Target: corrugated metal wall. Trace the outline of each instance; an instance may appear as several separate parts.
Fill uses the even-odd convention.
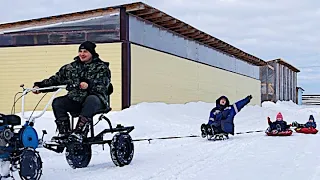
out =
[[[259,80],[259,67],[248,63],[231,56],[219,51],[205,46],[194,41],[189,40],[183,37],[162,29],[150,23],[140,20],[135,17],[130,15],[129,22],[129,41],[145,46],[176,55],[185,58],[204,63],[233,72],[254,78]]]
[[[296,92],[297,82],[297,73],[292,71],[287,67],[278,63],[273,62],[269,62],[267,63],[275,69],[273,70],[267,66],[260,67],[260,72],[261,88],[261,95],[262,101],[271,101],[275,102],[278,100],[288,101],[291,100],[294,102],[297,102],[296,98],[297,96]],[[274,88],[272,89],[269,88]]]
[[[72,62],[74,57],[77,56],[78,46],[80,45],[54,45],[52,46],[38,46],[18,47],[0,48],[0,61],[1,63],[0,80],[1,87],[0,92],[0,112],[5,113],[9,113],[13,104],[13,98],[16,92],[21,91],[20,84],[24,84],[28,88],[32,87],[35,81],[40,81],[53,75],[58,71],[60,67],[68,63]],[[112,81],[114,88],[114,92],[111,96],[110,102],[113,109],[116,110],[121,110],[122,105],[121,76],[121,43],[110,43],[105,44],[97,44],[97,50],[102,60],[110,62],[110,67],[112,75]],[[26,98],[26,111],[32,110],[43,95],[44,94],[34,95],[30,92]],[[37,110],[42,110],[45,106],[52,94],[49,93],[38,106]],[[16,105],[16,112],[20,112],[21,108],[20,100]],[[58,95],[62,95],[66,93],[66,91],[63,92]]]
[[[131,66],[131,103],[135,104],[143,102],[183,103],[200,101],[209,102],[215,102],[216,99],[222,95],[227,95],[231,103],[232,103],[245,97],[250,94],[254,97],[251,102],[252,105],[261,105],[260,90],[261,89],[260,80],[255,79],[202,64],[165,53],[136,45],[131,45],[131,57],[132,61]]]

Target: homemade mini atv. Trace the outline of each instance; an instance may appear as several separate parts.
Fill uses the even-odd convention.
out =
[[[110,147],[111,158],[114,164],[121,167],[130,164],[133,158],[134,152],[134,147],[132,138],[129,134],[134,128],[134,126],[125,127],[120,124],[113,128],[110,121],[104,114],[108,113],[112,108],[108,108],[100,111],[95,114],[96,115],[100,114],[99,118],[97,123],[95,124],[91,120],[90,126],[87,130],[88,137],[84,138],[84,140],[80,143],[65,137],[66,138],[61,138],[55,141],[44,142],[43,147],[57,153],[62,153],[66,148],[66,159],[69,165],[73,168],[82,168],[87,167],[90,162],[92,155],[92,151],[91,146],[95,144],[103,145],[107,143]],[[104,119],[109,125],[109,129],[105,129],[96,135],[94,131],[94,126]],[[72,118],[71,124],[71,128],[73,131],[75,119],[79,117],[78,113],[69,112]],[[116,133],[111,140],[104,140],[103,136],[107,133]],[[46,87],[57,90],[52,97],[53,99],[57,92],[65,88],[65,86]],[[113,90],[109,91],[109,96]],[[44,88],[40,88],[36,90],[41,90]]]
[[[11,112],[11,115],[0,114],[0,157],[1,163],[6,166],[7,172],[1,171],[6,174],[1,174],[0,179],[3,177],[13,177],[13,172],[19,170],[19,176],[24,180],[37,180],[41,178],[42,172],[42,161],[40,156],[36,148],[38,147],[39,143],[38,135],[34,127],[35,120],[43,115],[48,105],[46,107],[43,112],[35,116],[30,115],[29,117],[25,115],[24,108],[25,96],[33,89],[25,89],[22,84],[23,92],[19,92],[16,94],[23,93],[17,100],[15,98],[13,108],[14,108],[17,101],[22,97],[22,108],[21,115],[26,121],[22,126],[20,117]],[[44,130],[43,133],[47,133]]]

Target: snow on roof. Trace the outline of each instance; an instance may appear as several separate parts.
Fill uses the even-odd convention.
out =
[[[119,13],[114,13],[112,14],[99,16],[87,18],[79,20],[75,20],[62,22],[46,25],[37,26],[25,28],[11,30],[5,31],[0,31],[0,34],[11,33],[22,31],[35,30],[46,28],[48,28],[60,26],[67,26],[76,23],[87,22],[85,21],[95,20],[99,19],[99,20],[107,17],[107,18],[115,16],[119,16]]]

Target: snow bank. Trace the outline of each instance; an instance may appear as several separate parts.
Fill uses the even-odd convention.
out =
[[[150,138],[166,136],[199,135],[199,131],[201,123],[207,123],[210,111],[215,105],[215,103],[195,102],[190,103],[182,104],[148,103],[140,103],[122,111],[112,111],[107,116],[111,121],[114,127],[115,125],[120,124],[127,126],[135,125],[135,129],[132,133],[133,138]],[[303,106],[299,106],[291,102],[279,102],[275,103],[265,101],[260,108],[260,106],[245,106],[235,118],[236,132],[254,130],[264,130],[267,126],[267,118],[268,116],[273,120],[278,112],[281,112],[288,123],[295,121],[301,122],[305,122],[308,118],[310,114],[313,114],[316,120],[320,118],[319,114],[320,108],[310,108]],[[52,112],[46,112],[44,116],[36,120],[36,130],[47,129],[48,133],[49,133],[47,137],[52,136],[55,132],[54,116],[53,116]],[[108,127],[108,125],[104,120],[96,126],[96,132]],[[97,122],[98,117],[97,115],[93,121]]]
[[[67,163],[63,154],[59,154],[43,149],[39,149],[44,164],[43,179],[50,180],[59,179],[64,180],[89,179],[102,180],[106,179],[133,180],[168,180],[221,179],[225,180],[248,179],[268,180],[273,179],[288,179],[297,180],[306,179],[315,180],[320,178],[320,146],[316,144],[320,140],[318,135],[307,135],[295,133],[288,137],[269,137],[262,133],[255,133],[231,136],[227,141],[212,142],[201,138],[191,138],[167,140],[153,140],[150,144],[146,141],[135,142],[135,153],[133,161],[129,166],[117,167],[111,162],[108,146],[104,152],[100,146],[94,146],[92,160],[87,168],[72,170]],[[120,123],[126,126],[134,125],[135,129],[131,134],[133,139],[196,134],[200,136],[200,125],[207,122],[210,110],[214,107],[214,103],[193,102],[185,104],[145,103],[141,103],[119,112],[111,112],[107,115],[111,120],[113,125]],[[245,106],[235,119],[236,132],[252,130],[265,130],[267,126],[267,117],[274,119],[278,112],[282,112],[285,120],[289,123],[293,121],[305,122],[312,113],[316,120],[320,119],[320,107],[312,106],[298,106],[291,102],[280,102],[274,103],[266,102],[259,106]],[[52,112],[47,112],[43,117],[37,120],[35,125],[37,130],[47,129],[48,133],[47,140],[55,133],[54,118]],[[107,127],[107,123],[103,122],[96,126],[96,132]]]

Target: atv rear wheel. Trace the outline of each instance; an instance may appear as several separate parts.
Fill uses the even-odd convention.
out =
[[[69,165],[74,169],[78,168],[82,168],[87,167],[91,160],[92,154],[92,152],[91,145],[78,143],[79,142],[70,142],[67,147],[66,150],[66,159]]]

